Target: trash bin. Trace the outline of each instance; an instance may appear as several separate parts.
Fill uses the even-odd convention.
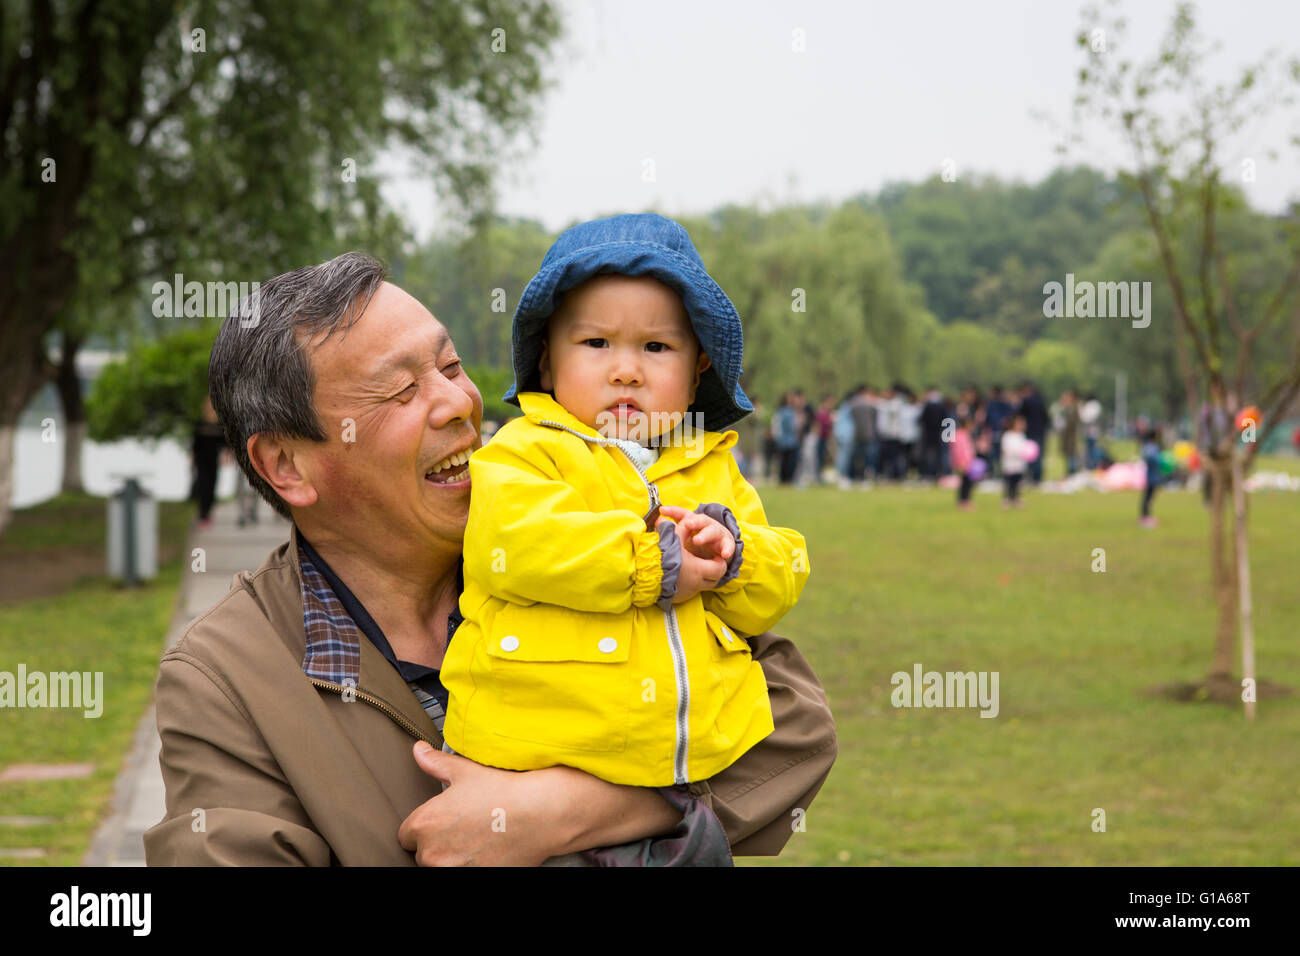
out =
[[[119,579],[128,587],[155,578],[157,573],[158,529],[158,501],[142,487],[134,476],[127,476],[124,487],[108,499],[107,530],[107,561],[109,578]]]

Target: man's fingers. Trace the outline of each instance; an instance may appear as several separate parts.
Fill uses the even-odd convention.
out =
[[[426,741],[420,740],[414,746],[414,754],[417,765],[426,773],[448,785],[452,782],[456,772],[457,761],[465,759],[453,754],[448,754],[436,749]]]

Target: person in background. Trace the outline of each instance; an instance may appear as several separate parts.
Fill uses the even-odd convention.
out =
[[[764,481],[770,481],[774,474],[773,467],[774,461],[778,461],[779,455],[776,444],[776,430],[778,426],[778,414],[782,405],[786,402],[787,396],[783,394],[780,402],[766,417],[758,418],[761,428],[762,458],[762,477]]]
[[[752,402],[754,409],[753,413],[731,426],[738,432],[738,440],[733,449],[733,453],[737,460],[739,470],[744,477],[752,482],[759,467],[762,441],[763,419],[761,399],[753,398]]]
[[[1079,412],[1079,420],[1084,433],[1085,447],[1085,467],[1090,470],[1099,466],[1099,451],[1098,446],[1100,435],[1102,407],[1095,394],[1089,393],[1080,407]]]
[[[833,430],[836,470],[840,487],[846,488],[851,479],[855,439],[855,428],[852,401],[858,390],[849,390],[836,409]]]
[[[921,431],[920,418],[922,406],[914,392],[907,386],[902,387],[903,400],[900,407],[900,480],[907,479],[912,468],[918,465]]]
[[[831,395],[826,394],[822,398],[815,415],[815,424],[817,437],[816,454],[815,458],[816,464],[815,482],[820,484],[824,482],[824,471],[834,423],[834,402]]]
[[[1158,428],[1153,425],[1147,427],[1145,422],[1139,422],[1140,453],[1146,468],[1146,477],[1141,504],[1139,524],[1144,528],[1153,528],[1157,526],[1157,520],[1150,513],[1152,501],[1157,487],[1165,481],[1161,469],[1161,449]]]
[[[880,453],[878,473],[882,480],[897,480],[902,478],[898,470],[901,448],[902,424],[902,407],[905,400],[900,385],[896,384],[885,389],[877,408],[877,430],[880,443]]]
[[[783,395],[781,406],[774,412],[772,433],[776,452],[779,457],[779,472],[778,476],[780,484],[789,484],[793,482],[797,466],[801,429],[800,411],[793,392],[788,392]]]
[[[194,495],[199,505],[199,527],[206,530],[212,526],[211,512],[215,499],[215,491],[221,454],[227,448],[223,427],[212,404],[210,397],[205,395],[200,418],[195,426],[192,444],[192,454],[195,473]]]
[[[1007,430],[1003,433],[1000,448],[1001,465],[1004,485],[1003,508],[1023,508],[1023,502],[1019,496],[1019,487],[1026,469],[1026,424],[1023,416],[1018,414],[1013,417]]]
[[[854,450],[851,457],[850,480],[876,480],[879,476],[880,454],[879,427],[879,402],[871,388],[864,383],[858,389],[851,403],[854,426]]]
[[[944,469],[944,423],[950,418],[952,413],[938,388],[932,385],[927,390],[925,403],[920,412],[921,445],[919,474],[923,478],[927,478],[936,483]]]
[[[1010,417],[1015,411],[1015,406],[1008,401],[1003,385],[996,384],[990,389],[990,394],[981,411],[985,430],[987,430],[991,448],[1000,449],[1001,438]],[[995,455],[993,460],[989,462],[990,474],[994,474],[997,463]]]
[[[962,510],[973,510],[971,495],[974,483],[975,463],[977,458],[971,433],[971,422],[968,416],[958,419],[958,425],[953,437],[951,452],[951,460],[953,471],[961,477],[957,497],[957,507]]]
[[[1080,425],[1080,416],[1075,391],[1067,388],[1060,397],[1056,415],[1061,455],[1064,460],[1066,477],[1072,475],[1079,468],[1078,453],[1078,436]]]
[[[1029,380],[1020,385],[1020,404],[1016,412],[1024,419],[1024,436],[1038,444],[1040,449],[1045,448],[1046,437],[1049,427],[1049,417],[1046,405],[1035,384]],[[1036,485],[1042,481],[1042,453],[1027,465],[1030,482]]]

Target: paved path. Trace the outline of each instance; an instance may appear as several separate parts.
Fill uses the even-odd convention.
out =
[[[259,504],[259,522],[241,529],[237,525],[237,507],[234,501],[217,504],[212,514],[212,528],[191,531],[183,575],[181,597],[164,647],[170,647],[190,621],[204,612],[228,592],[233,574],[260,566],[270,551],[289,537],[289,525],[264,504]],[[164,790],[159,761],[160,744],[152,704],[138,727],[131,750],[117,779],[110,813],[97,832],[84,861],[86,866],[144,866],[143,833],[162,819],[165,811]],[[205,572],[191,571],[194,548],[204,548]]]

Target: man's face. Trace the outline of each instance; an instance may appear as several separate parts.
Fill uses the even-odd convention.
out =
[[[446,329],[415,299],[391,283],[381,284],[363,314],[345,334],[335,333],[322,343],[319,336],[306,345],[315,376],[315,408],[327,434],[327,442],[302,446],[303,471],[317,492],[317,504],[325,508],[312,514],[360,543],[398,548],[397,541],[426,547],[440,540],[459,548],[468,514],[470,487],[467,464],[454,465],[434,475],[426,474],[450,455],[481,447],[480,429],[483,411],[481,395],[462,367]],[[452,483],[436,480],[457,477]]]
[[[672,289],[654,279],[613,274],[598,276],[567,292],[560,307],[550,319],[539,362],[540,381],[571,414],[606,437],[650,438],[672,429],[693,401],[701,373],[709,367],[709,357],[701,352],[682,301]]]

